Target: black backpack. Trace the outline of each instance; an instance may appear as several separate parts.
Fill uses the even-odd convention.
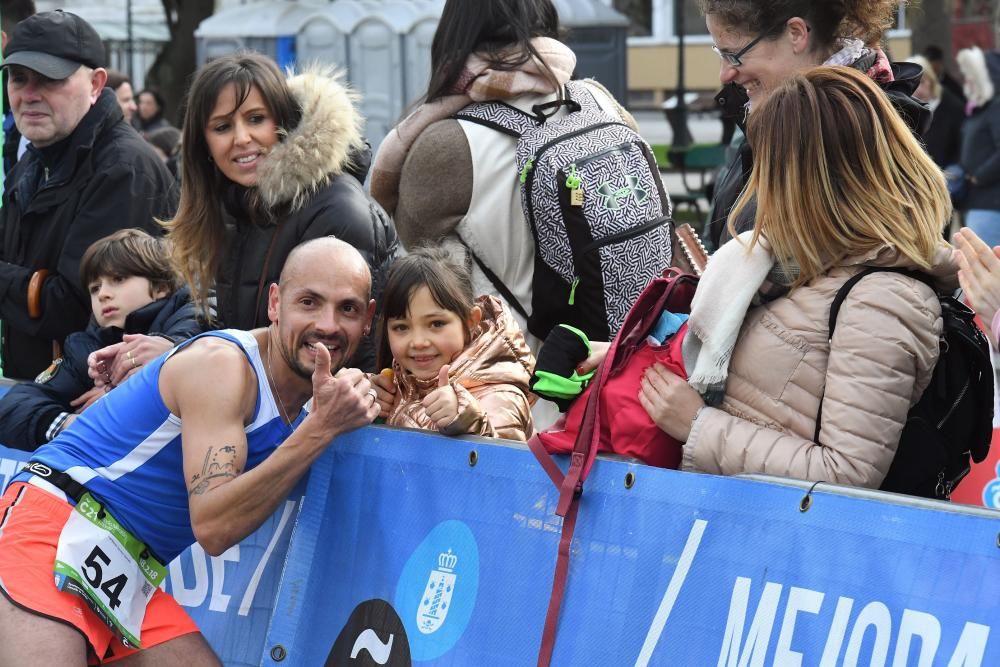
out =
[[[932,378],[920,399],[909,411],[896,454],[880,490],[930,498],[949,499],[952,491],[970,471],[970,459],[978,463],[987,457],[993,431],[994,385],[990,346],[986,338],[974,321],[976,313],[952,296],[939,294],[943,321],[939,358],[933,371]],[[829,335],[832,339],[840,306],[850,291],[861,279],[875,272],[901,273],[930,284],[929,277],[916,272],[892,268],[868,268],[849,279],[838,291],[832,303],[829,321]],[[819,442],[822,407],[821,399],[814,441]]]
[[[533,115],[501,102],[477,102],[459,111],[454,118],[482,125],[517,139],[516,160],[520,173],[522,208],[535,240],[535,256],[530,315],[495,274],[477,257],[473,257],[487,278],[517,312],[527,318],[528,330],[543,341],[555,324],[572,324],[596,340],[611,340],[621,326],[630,308],[645,287],[671,265],[671,206],[651,150],[643,138],[620,119],[605,112],[586,83],[571,81],[564,86],[565,99],[535,106]],[[564,117],[550,118],[561,105],[570,110]]]

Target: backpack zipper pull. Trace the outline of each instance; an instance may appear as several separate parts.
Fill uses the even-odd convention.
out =
[[[571,288],[568,301],[569,306],[575,305],[575,292],[580,281],[580,277],[575,276],[571,284]]]
[[[577,207],[583,206],[583,199],[582,180],[577,173],[577,166],[575,162],[570,165],[570,173],[565,181],[566,187],[570,189],[570,205]]]
[[[581,185],[581,180],[577,172],[577,165],[573,162],[570,166],[570,173],[567,178],[565,183],[567,188],[574,190],[580,189]]]
[[[531,155],[523,167],[520,174],[520,183],[525,184],[527,180],[528,174],[533,168],[535,157]]]

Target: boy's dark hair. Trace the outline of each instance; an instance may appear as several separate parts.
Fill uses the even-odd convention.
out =
[[[165,239],[152,236],[142,229],[130,228],[118,231],[96,241],[87,248],[81,260],[80,269],[81,282],[86,292],[90,283],[102,275],[123,276],[139,276],[149,280],[153,290],[165,289],[171,294],[179,287],[179,280],[169,261]]]
[[[458,315],[466,327],[475,301],[470,272],[464,265],[455,261],[447,251],[437,247],[421,247],[394,261],[388,273],[382,296],[382,313],[378,324],[376,340],[377,358],[377,369],[390,367],[393,359],[388,340],[388,323],[390,319],[406,317],[411,296],[415,290],[423,286],[428,288],[434,301],[442,308]],[[472,332],[466,329],[466,343],[471,337]]]
[[[16,24],[36,14],[37,10],[34,0],[0,0],[0,28],[11,37]]]

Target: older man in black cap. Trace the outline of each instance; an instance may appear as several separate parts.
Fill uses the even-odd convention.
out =
[[[125,122],[113,91],[106,89],[105,47],[92,25],[68,11],[43,12],[18,23],[8,43],[3,66],[8,72],[8,92],[16,127],[30,142],[29,151],[8,175],[0,213],[0,318],[3,322],[2,358],[5,377],[32,378],[52,361],[52,342],[86,326],[90,313],[90,299],[79,278],[79,259],[92,242],[122,228],[139,227],[158,234],[156,219],[171,218],[177,205],[176,183],[149,145]],[[29,282],[41,280],[40,299],[28,306]]]

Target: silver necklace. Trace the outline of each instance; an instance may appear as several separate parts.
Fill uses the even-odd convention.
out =
[[[282,400],[278,391],[277,384],[274,378],[271,368],[271,349],[272,345],[271,336],[271,330],[269,326],[268,331],[268,341],[266,359],[266,369],[268,377],[274,392],[277,403],[286,424],[290,425],[291,422],[286,411]]]

